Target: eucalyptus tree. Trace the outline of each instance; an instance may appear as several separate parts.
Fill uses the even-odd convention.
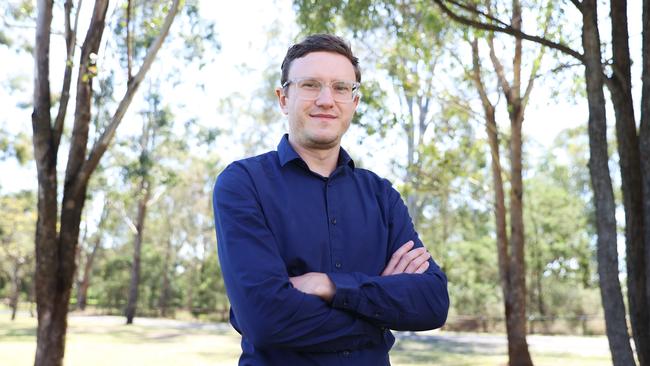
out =
[[[524,183],[522,178],[523,166],[523,141],[522,128],[526,110],[534,84],[538,74],[545,48],[541,46],[531,58],[525,56],[521,39],[516,39],[512,47],[511,69],[505,66],[503,59],[498,54],[495,44],[494,34],[487,34],[485,41],[489,48],[489,56],[497,82],[498,89],[503,95],[506,102],[506,109],[510,124],[508,140],[509,174],[509,209],[507,209],[500,149],[500,140],[503,134],[500,130],[497,122],[496,105],[490,99],[491,90],[486,86],[478,38],[470,40],[472,59],[470,75],[481,101],[485,123],[485,129],[489,140],[494,196],[494,209],[501,285],[504,297],[509,356],[510,364],[525,365],[532,365],[532,360],[529,353],[526,338],[526,291],[524,205]],[[512,5],[511,19],[513,29],[521,30],[523,22],[522,4],[517,0],[513,0]],[[547,5],[540,9],[532,9],[544,13],[540,26],[545,35],[548,31],[553,7]],[[522,80],[522,71],[527,65],[529,69],[528,80]],[[489,16],[494,16],[495,8],[486,2]],[[507,218],[511,221],[509,234]]]
[[[36,228],[36,293],[38,316],[37,344],[34,365],[60,365],[64,357],[68,307],[75,270],[75,258],[79,236],[81,216],[84,205],[89,180],[107,149],[131,102],[169,32],[181,4],[180,0],[152,5],[154,14],[164,14],[162,21],[150,23],[156,34],[149,43],[138,45],[147,49],[140,65],[129,64],[126,73],[126,86],[123,95],[110,120],[99,131],[94,131],[99,136],[89,149],[89,126],[92,114],[90,106],[93,92],[93,80],[101,70],[101,65],[97,64],[101,43],[106,27],[108,0],[96,0],[93,7],[78,61],[74,61],[77,48],[78,20],[83,11],[70,0],[65,1],[63,11],[55,10],[53,1],[38,0],[34,52],[34,107],[32,117],[34,152],[38,176],[38,218]],[[50,85],[50,57],[51,35],[57,31],[51,26],[56,13],[65,41],[61,97],[58,101],[58,111],[54,120],[51,114],[53,103]],[[68,152],[62,195],[59,195],[59,177],[57,172],[59,161],[59,151],[62,135],[69,130],[64,129],[74,73],[76,78],[74,122],[69,139]],[[76,64],[79,71],[73,73]]]
[[[650,108],[650,1],[643,0],[640,15],[642,28],[641,49],[641,108],[640,119],[637,127],[632,89],[630,41],[628,22],[627,1],[610,1],[609,15],[611,38],[604,48],[611,48],[611,62],[606,61],[609,57],[604,55],[599,27],[598,2],[594,0],[574,0],[563,5],[566,18],[578,16],[583,50],[565,39],[567,32],[551,37],[531,34],[516,28],[510,22],[491,16],[473,2],[450,0],[433,0],[452,19],[468,26],[494,32],[509,34],[518,39],[536,42],[559,51],[584,65],[589,117],[588,125],[590,149],[589,167],[594,197],[597,234],[598,270],[608,338],[614,365],[635,365],[627,329],[626,314],[618,274],[617,234],[615,211],[616,207],[608,161],[606,107],[606,100],[603,89],[604,85],[609,88],[615,113],[617,142],[625,216],[627,291],[632,332],[640,365],[650,365],[650,268],[650,173]]]

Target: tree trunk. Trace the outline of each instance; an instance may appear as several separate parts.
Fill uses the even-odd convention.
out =
[[[606,113],[600,47],[600,39],[597,24],[597,0],[583,0],[581,8],[583,15],[583,23],[582,40],[584,51],[585,74],[589,112],[588,132],[590,149],[589,168],[594,197],[596,213],[598,269],[602,301],[605,314],[606,330],[614,366],[626,366],[635,364],[627,330],[626,315],[618,274],[617,232],[616,234],[615,204],[608,162]]]
[[[608,84],[611,93],[616,119],[616,130],[625,217],[626,257],[629,313],[640,366],[650,365],[650,322],[646,292],[646,251],[644,246],[643,207],[643,199],[639,140],[637,134],[631,86],[631,64],[628,41],[629,37],[627,27],[627,9],[625,1],[610,1],[611,6],[613,67],[614,72]]]
[[[82,311],[85,310],[87,303],[87,292],[89,287],[91,275],[94,263],[94,260],[98,251],[101,246],[101,237],[102,236],[98,235],[93,246],[92,252],[88,254],[85,262],[83,276],[77,290],[77,308]],[[100,227],[102,226],[100,222]]]
[[[109,124],[104,130],[86,160],[90,112],[91,84],[94,74],[90,67],[93,60],[90,56],[97,53],[103,32],[108,0],[96,0],[90,24],[83,44],[78,75],[75,118],[67,163],[59,223],[57,180],[58,151],[67,102],[67,81],[64,82],[59,114],[53,128],[51,117],[51,97],[49,79],[49,55],[53,0],[38,0],[37,5],[37,14],[34,53],[35,66],[34,83],[34,107],[32,115],[33,143],[38,179],[38,214],[35,239],[36,265],[35,276],[35,291],[38,317],[37,340],[35,366],[57,366],[63,363],[68,308],[75,267],[75,255],[78,239],[81,214],[84,205],[88,180],[105,152],[133,97],[168,33],[179,7],[179,0],[174,0],[167,14],[159,35],[153,41],[138,72],[128,85],[127,90]],[[67,50],[69,58],[74,46],[71,41],[69,17],[72,3],[68,0],[65,5]],[[67,79],[70,58],[66,64],[65,79]]]
[[[526,294],[525,271],[524,244],[523,199],[522,160],[522,139],[521,132],[522,120],[517,118],[511,122],[511,179],[510,202],[511,233],[510,280],[513,311],[511,313],[508,336],[509,340],[509,349],[510,365],[532,365],[532,361],[530,356],[526,339]],[[522,106],[515,106],[508,106],[517,110]]]
[[[127,319],[125,324],[132,324],[136,313],[138,294],[138,290],[140,279],[141,253],[146,214],[148,206],[150,194],[150,185],[148,179],[147,172],[141,179],[140,187],[139,185],[140,198],[138,202],[138,206],[136,222],[136,232],[134,240],[134,251],[131,276],[128,299],[125,315]]]
[[[646,291],[646,309],[650,309],[650,0],[643,0],[642,33],[643,31],[642,50],[642,85],[641,108],[641,118],[639,132],[639,144],[643,191],[644,232],[645,261]]]
[[[513,300],[511,294],[511,278],[510,257],[508,249],[507,221],[506,217],[505,194],[502,175],[502,167],[500,161],[500,147],[494,107],[489,100],[481,79],[480,63],[478,46],[478,42],[475,39],[472,43],[473,75],[473,80],[481,99],[484,111],[486,124],[485,124],[491,156],[491,165],[494,195],[494,210],[496,229],[497,255],[501,288],[503,294],[505,318],[509,346],[511,342],[511,327],[513,308]]]

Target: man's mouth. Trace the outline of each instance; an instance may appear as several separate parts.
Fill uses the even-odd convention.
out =
[[[337,118],[336,115],[321,113],[316,113],[314,114],[310,114],[310,117],[315,118],[329,119],[333,119]]]

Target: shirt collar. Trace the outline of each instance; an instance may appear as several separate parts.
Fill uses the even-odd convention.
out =
[[[288,163],[292,161],[297,159],[302,161],[302,159],[294,149],[291,145],[288,140],[288,134],[285,134],[278,145],[277,150],[281,166],[284,166]],[[356,168],[354,162],[348,153],[341,146],[337,165],[340,166],[346,164],[352,168]]]

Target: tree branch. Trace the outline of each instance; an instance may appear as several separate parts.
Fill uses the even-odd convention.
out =
[[[53,5],[52,1],[44,1],[38,1],[38,12],[36,26],[35,46],[34,55],[35,62],[34,85],[34,106],[32,117],[34,156],[37,165],[38,177],[39,182],[49,179],[44,174],[48,174],[50,169],[56,169],[56,149],[52,150],[51,101],[49,78],[50,69],[49,66],[50,34],[52,17],[52,9]]]
[[[157,54],[169,32],[171,26],[179,10],[180,4],[180,0],[173,0],[159,34],[149,48],[142,65],[135,76],[128,84],[126,92],[119,104],[109,124],[100,137],[94,145],[87,159],[84,163],[81,170],[82,177],[87,181],[97,166],[102,156],[106,151],[136,92],[144,78],[154,61]]]
[[[75,51],[77,23],[79,15],[79,8],[77,8],[77,12],[74,29],[71,24],[72,0],[66,0],[64,6],[65,10],[64,15],[65,21],[64,30],[67,53],[66,54],[66,58],[63,82],[58,112],[54,124],[54,133],[53,140],[54,148],[58,150],[63,129],[65,117],[67,112],[67,108],[70,96],[70,90],[72,75],[72,71],[74,63],[73,59]]]
[[[563,44],[551,41],[542,37],[530,35],[521,31],[514,29],[511,25],[503,26],[499,26],[492,24],[485,23],[459,15],[451,10],[451,9],[443,3],[451,0],[432,0],[439,8],[453,20],[462,24],[470,26],[479,29],[495,32],[503,33],[511,35],[515,37],[527,40],[541,44],[553,49],[560,51],[577,59],[584,62],[584,55]],[[480,15],[476,10],[471,12]]]
[[[489,53],[491,61],[497,75],[499,84],[503,90],[504,93],[509,104],[513,102],[513,98],[512,89],[510,84],[506,78],[503,66],[500,61],[496,55],[493,42],[493,38],[491,35],[488,39],[488,43],[490,51]]]
[[[77,183],[73,182],[80,180],[84,182],[88,180],[79,176],[80,170],[85,158],[88,140],[89,124],[91,116],[92,81],[96,73],[95,60],[104,30],[106,14],[108,6],[108,0],[97,0],[94,5],[92,17],[81,50],[80,61],[77,79],[76,101],[74,121],[65,177],[64,200],[68,197],[76,197],[78,190],[68,191],[69,188]]]
[[[582,5],[581,1],[577,0],[570,0],[573,5],[581,12],[582,12]]]

